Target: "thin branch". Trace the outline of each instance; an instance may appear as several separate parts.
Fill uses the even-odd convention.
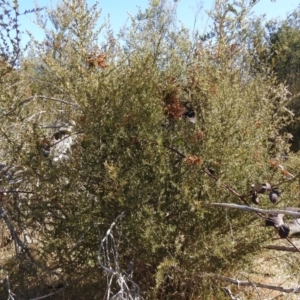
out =
[[[240,298],[235,297],[232,293],[230,289],[227,287],[222,287],[222,289],[227,296],[232,300],[240,300]]]
[[[77,104],[60,99],[52,97],[48,97],[43,95],[36,95],[31,97],[30,97],[26,99],[25,99],[18,104],[21,105],[23,104],[23,101],[25,103],[32,100],[36,98],[47,99],[45,100],[50,100],[62,103],[68,105],[78,108],[80,107]]]
[[[61,88],[54,84],[47,81],[41,80],[31,75],[29,75],[29,78],[39,82],[42,83],[47,84],[54,87],[60,91],[61,93],[66,94],[67,94],[67,92],[61,89]]]
[[[73,103],[60,99],[52,97],[48,97],[43,95],[36,95],[32,96],[23,100],[16,104],[15,105],[9,112],[4,115],[9,115],[11,113],[18,107],[38,98],[43,99],[49,100],[62,103],[68,105],[72,106],[76,108],[80,108],[77,104]]]
[[[278,286],[251,282],[249,281],[242,281],[235,279],[215,274],[203,273],[205,274],[199,274],[198,276],[202,278],[212,278],[223,281],[239,286],[251,286],[256,287],[269,289],[279,291],[285,293],[300,293],[300,286],[298,286],[294,288],[286,288]]]
[[[180,152],[172,147],[165,145],[164,147],[174,152],[183,158],[186,158],[186,155]]]
[[[118,220],[124,216],[124,212],[117,216],[117,217],[106,232],[105,237],[101,241],[98,252],[98,261],[100,265],[107,273],[107,280],[108,286],[105,294],[104,299],[110,300],[115,299],[140,299],[139,294],[140,290],[138,286],[135,282],[131,280],[133,271],[133,264],[131,265],[132,269],[130,271],[124,272],[120,269],[118,260],[119,256],[118,249],[119,244],[122,233],[123,232],[119,233],[119,239],[116,243],[113,234],[113,230]],[[119,291],[116,293],[113,292],[113,282],[115,281],[119,287]]]
[[[73,245],[71,249],[70,248],[69,253],[72,252],[83,239],[87,232],[90,230],[91,226],[89,226],[84,232],[77,240]]]
[[[258,212],[262,214],[283,214],[292,216],[296,218],[300,218],[300,213],[298,212],[285,210],[273,209],[268,210],[264,209],[257,208],[241,205],[234,204],[228,203],[211,203],[207,205],[209,205],[223,207],[229,208],[236,209],[253,212]]]
[[[248,206],[250,206],[245,199],[245,196],[242,195],[237,192],[232,188],[228,185],[222,182],[221,183],[222,186],[233,194]],[[205,173],[216,181],[219,181],[219,178],[211,173],[209,170],[205,169],[203,169],[204,174]]]
[[[290,178],[279,182],[273,185],[275,186],[279,186],[283,184],[290,183],[296,181],[298,178],[299,180],[300,174],[300,172],[295,175],[292,175],[294,176]]]
[[[260,293],[256,285],[253,281],[248,278],[249,277],[242,274],[240,275],[244,277],[249,281],[249,282],[253,284],[254,288],[256,291],[257,295],[259,299],[259,300],[263,300],[262,299],[260,295]]]
[[[112,275],[118,274],[117,273],[117,271],[112,269],[113,268],[107,268],[101,261],[101,254],[102,250],[105,254],[105,250],[104,243],[108,241],[108,238],[111,234],[111,232],[113,228],[116,224],[117,221],[124,216],[124,212],[121,212],[123,213],[119,214],[111,225],[107,232],[105,236],[101,241],[100,246],[98,252],[98,261],[101,267],[107,272]]]
[[[300,253],[300,249],[295,245],[289,237],[286,237],[286,240],[293,246],[296,251]]]
[[[282,251],[293,252],[298,252],[298,250],[293,247],[282,246],[276,245],[268,245],[264,247],[262,248],[264,248],[272,250]]]
[[[35,194],[35,192],[18,190],[5,190],[5,193],[20,193],[31,194]]]
[[[60,292],[66,288],[64,287],[54,292],[37,298],[33,298],[29,300],[35,300],[44,299],[54,295]]]

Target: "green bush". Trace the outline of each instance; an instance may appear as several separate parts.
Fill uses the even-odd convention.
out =
[[[224,296],[220,283],[201,277],[202,273],[232,274],[242,266],[249,264],[268,234],[266,230],[258,229],[262,221],[249,214],[218,209],[208,204],[215,202],[251,202],[251,183],[263,181],[278,182],[284,177],[276,166],[283,164],[282,153],[289,150],[288,139],[280,130],[291,120],[285,108],[288,101],[286,89],[264,74],[253,75],[249,67],[252,58],[246,47],[247,34],[239,26],[247,7],[236,7],[234,14],[227,1],[216,1],[214,37],[201,43],[197,37],[191,37],[187,29],[176,24],[175,6],[164,0],[150,2],[145,12],[140,11],[118,38],[111,32],[96,31],[96,24],[100,13],[95,6],[89,8],[84,1],[62,1],[55,9],[45,12],[54,27],[45,27],[46,41],[34,41],[28,56],[23,59],[20,67],[1,78],[1,142],[0,150],[6,164],[20,170],[20,180],[6,181],[5,185],[10,192],[5,208],[25,246],[16,246],[16,255],[9,256],[2,265],[8,272],[12,291],[21,299],[38,297],[63,287],[54,297],[69,299],[98,299],[104,296],[107,286],[106,274],[99,266],[97,256],[100,241],[112,222],[122,212],[126,213],[117,232],[122,233],[118,248],[120,268],[126,270],[129,260],[134,259],[134,281],[139,285],[143,299],[220,299]],[[72,136],[72,145],[63,158],[54,157],[50,149]],[[262,197],[261,206],[272,207],[266,198]],[[244,196],[236,197],[223,183]],[[196,115],[196,123],[190,122],[189,113]],[[299,164],[296,155],[290,167]],[[95,42],[100,36],[102,41],[101,47]],[[7,290],[3,287],[0,294],[7,295]]]

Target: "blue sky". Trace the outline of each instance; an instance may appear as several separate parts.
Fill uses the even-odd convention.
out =
[[[99,5],[102,9],[102,17],[106,17],[110,14],[110,19],[113,30],[117,33],[121,26],[125,23],[128,18],[128,12],[134,15],[137,11],[139,5],[142,9],[146,8],[149,2],[148,0],[99,0]],[[212,8],[214,0],[206,0],[202,1],[196,0],[179,0],[178,5],[178,17],[186,27],[192,29],[195,18],[195,13],[201,2],[203,7],[198,16],[197,27],[202,34],[204,32],[208,22],[208,18],[204,11]],[[266,18],[277,18],[275,17],[285,18],[287,14],[293,10],[300,4],[300,0],[276,0],[276,2],[271,2],[271,0],[260,0],[254,9],[255,14],[259,15],[266,14]],[[22,30],[28,30],[33,33],[37,39],[42,39],[42,33],[34,24],[30,19],[34,17],[34,14],[23,16],[21,20]],[[20,12],[21,13],[26,9],[35,8],[34,0],[19,0]],[[41,7],[51,4],[51,2],[54,6],[57,0],[37,0],[38,5]],[[95,0],[87,0],[90,5],[95,4]],[[26,34],[22,37],[26,39]]]

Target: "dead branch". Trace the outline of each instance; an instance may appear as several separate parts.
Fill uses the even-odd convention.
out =
[[[286,210],[272,209],[269,210],[256,208],[243,205],[239,205],[230,203],[212,203],[207,205],[218,206],[223,207],[236,209],[253,212],[257,212],[263,214],[283,214],[292,216],[296,218],[300,218],[300,213],[298,212]]]
[[[291,252],[298,252],[298,250],[293,247],[282,246],[276,245],[268,245],[266,246],[262,248],[264,248],[272,250],[284,251]]]
[[[204,278],[212,278],[230,283],[239,286],[237,287],[244,286],[250,286],[262,288],[279,291],[285,293],[300,293],[300,286],[298,286],[294,288],[286,288],[279,286],[256,283],[248,281],[242,281],[235,279],[223,276],[217,274],[203,273],[204,274],[199,274],[199,277]]]
[[[20,238],[9,216],[3,207],[4,206],[0,206],[0,219],[3,219],[10,232],[12,238],[15,244],[15,248],[16,254],[17,255],[22,251],[26,254],[29,259],[31,263],[40,268],[46,272],[54,274],[61,276],[60,274],[54,271],[51,271],[47,269],[49,268],[43,266],[35,259],[30,251],[30,249],[26,246],[26,242],[23,242]],[[10,284],[8,275],[6,271],[0,266],[4,271],[6,275],[7,287],[7,291],[8,289],[9,296],[8,300],[14,300],[13,296],[14,296],[10,288]],[[36,299],[41,299],[49,296],[49,293],[48,295]]]
[[[101,240],[98,252],[98,261],[101,267],[106,271],[107,275],[107,281],[108,285],[106,293],[103,299],[110,300],[118,299],[123,300],[140,300],[139,291],[139,286],[132,280],[133,270],[133,262],[130,263],[130,268],[127,272],[123,272],[120,268],[119,263],[119,256],[118,249],[122,232],[118,232],[120,238],[116,241],[113,235],[113,230],[118,220],[125,216],[123,211],[114,221],[106,233],[105,237]],[[113,291],[113,282],[116,282],[117,286],[119,286],[119,290],[116,292]]]

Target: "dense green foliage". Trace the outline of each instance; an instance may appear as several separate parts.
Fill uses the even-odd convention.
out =
[[[215,25],[213,38],[202,42],[198,35],[191,37],[187,29],[176,24],[176,6],[166,1],[150,1],[148,8],[131,19],[131,24],[117,37],[102,25],[97,31],[97,23],[100,13],[97,6],[89,7],[83,0],[63,1],[53,10],[47,10],[44,15],[53,22],[51,26],[45,28],[46,37],[43,42],[33,40],[30,54],[23,58],[19,68],[1,72],[0,131],[2,162],[11,167],[11,178],[2,172],[1,185],[9,191],[4,206],[25,246],[16,245],[16,253],[7,255],[1,264],[8,274],[12,291],[18,296],[14,299],[31,299],[50,293],[49,286],[63,285],[63,293],[54,294],[56,299],[103,299],[107,287],[106,274],[99,266],[97,256],[100,241],[112,222],[121,212],[125,212],[119,232],[122,236],[118,249],[120,267],[125,270],[130,260],[134,260],[134,281],[139,285],[143,299],[221,299],[225,297],[220,283],[200,276],[203,272],[230,275],[247,268],[271,232],[260,226],[264,221],[254,215],[212,207],[209,203],[218,202],[251,203],[251,183],[268,181],[274,184],[284,181],[285,197],[279,206],[296,205],[299,194],[297,182],[280,169],[279,164],[296,175],[300,163],[296,153],[289,153],[289,136],[284,130],[291,120],[291,113],[287,109],[289,92],[276,78],[260,69],[252,68],[254,57],[248,46],[253,37],[247,16],[249,5],[231,7],[228,1],[216,1],[215,13],[211,13]],[[52,149],[58,144],[71,137],[73,146],[60,159]],[[58,124],[68,124],[68,131],[58,137],[54,127]],[[196,123],[190,122],[187,112],[192,109],[196,115]],[[266,196],[262,196],[261,206],[268,208],[272,207]],[[225,183],[244,197],[238,197],[222,184]],[[0,288],[1,298],[8,294],[4,284]],[[41,27],[44,23],[42,12],[37,11]],[[282,156],[288,152],[289,160]]]

